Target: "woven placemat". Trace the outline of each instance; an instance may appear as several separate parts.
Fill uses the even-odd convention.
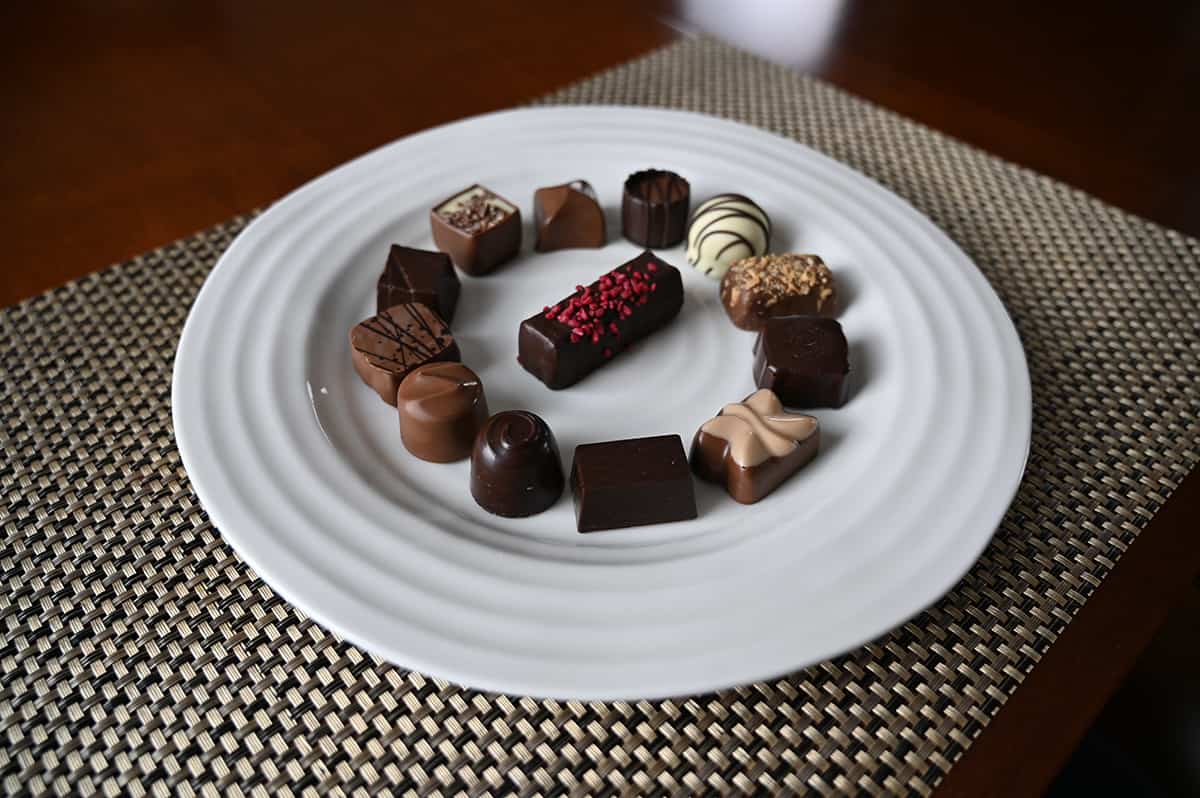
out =
[[[642,104],[694,109],[751,123],[796,138],[872,176],[912,202],[960,243],[982,268],[1017,322],[1032,371],[1035,408],[1033,447],[1027,476],[993,544],[963,582],[934,608],[872,645],[782,680],[685,700],[612,704],[538,701],[466,691],[380,662],[318,628],[276,596],[222,542],[189,488],[171,435],[169,389],[174,347],[190,303],[218,256],[248,221],[240,218],[8,309],[0,317],[0,371],[3,594],[0,598],[0,782],[7,793],[273,792],[337,795],[399,789],[509,793],[779,789],[861,793],[928,792],[968,746],[1196,461],[1200,366],[1200,243],[1118,211],[1061,184],[1017,168],[827,86],[707,39],[686,40],[556,94],[548,102]]]

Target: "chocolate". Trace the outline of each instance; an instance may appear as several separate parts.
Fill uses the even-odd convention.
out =
[[[451,257],[456,266],[472,276],[487,274],[516,255],[520,247],[522,227],[519,210],[516,205],[477,184],[458,193],[434,207],[430,213],[432,233],[436,246]]]
[[[416,249],[392,244],[384,269],[377,282],[377,312],[404,303],[419,302],[435,310],[447,325],[452,322],[460,292],[460,282],[449,256],[443,253]]]
[[[732,498],[743,504],[751,504],[763,498],[815,457],[819,449],[819,423],[815,417],[785,412],[779,398],[770,390],[760,389],[740,403],[726,405],[717,416],[703,424],[694,438],[690,457],[693,472],[701,479],[723,485]]]
[[[356,325],[349,334],[354,368],[365,383],[377,392],[385,402],[395,406],[399,384],[412,370],[426,363],[438,361],[459,361],[459,350],[448,328],[435,311],[421,303],[405,303],[386,309]]]
[[[579,286],[574,294],[523,321],[518,335],[518,360],[522,366],[552,389],[561,389],[572,385],[634,343],[666,325],[678,314],[683,302],[682,280],[678,270],[648,251],[607,273],[587,287]]]
[[[692,480],[682,442],[677,434],[581,445],[576,448],[571,473],[571,485],[574,498],[578,532],[586,532],[692,519],[697,516]]]
[[[769,249],[771,229],[769,217],[761,207],[745,196],[727,193],[712,197],[696,208],[690,217],[688,229],[687,259],[699,272],[719,281],[733,262],[740,259],[764,254]]]
[[[722,280],[720,290],[722,303],[731,321],[739,328],[754,331],[759,330],[765,320],[774,316],[793,315],[810,315],[833,316],[837,313],[836,293],[832,273],[817,255],[773,254],[742,259],[732,264]]]
[[[769,319],[761,331],[755,344],[754,378],[758,387],[773,390],[787,406],[804,408],[819,407],[840,407],[846,402],[849,369],[848,344],[839,322],[833,319],[805,316],[786,316]]]
[[[535,250],[548,251],[570,248],[598,248],[606,244],[606,225],[604,215],[590,184],[580,179],[566,184],[536,189],[533,200],[536,237]]]
[[[626,238],[638,245],[649,248],[669,247],[678,244],[684,238],[690,195],[689,182],[672,172],[655,169],[649,169],[631,174],[625,182],[622,206],[623,233]]]
[[[457,461],[470,456],[477,432],[488,417],[487,403],[481,382],[475,373],[461,363],[441,362],[423,365],[410,372],[401,383],[397,395],[397,403],[402,441],[410,453],[422,460],[441,463]]]
[[[508,517],[524,517],[542,512],[557,501],[564,489],[564,479],[557,444],[549,427],[540,417],[528,411],[507,411],[495,414],[486,421],[476,437],[472,454],[470,486],[473,498],[484,509],[493,514]]]

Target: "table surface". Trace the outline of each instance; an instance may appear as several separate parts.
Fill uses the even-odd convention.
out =
[[[514,105],[675,39],[679,20],[754,46],[860,95],[1168,226],[1200,236],[1200,161],[1193,144],[1200,132],[1200,7],[1187,1],[1151,3],[1132,16],[1123,4],[970,4],[934,2],[915,5],[815,2],[789,19],[734,25],[713,17],[715,3],[495,4],[464,1],[450,20],[438,6],[361,1],[332,13],[324,3],[292,2],[6,4],[0,14],[7,35],[0,80],[7,107],[0,133],[0,218],[9,258],[0,280],[0,305],[5,305],[271,201],[344,160],[403,135],[461,117]],[[1200,543],[1189,533],[1200,504],[1200,476],[1193,473],[1141,535],[1063,634],[939,787],[941,794],[1030,794],[1044,789],[1200,569]]]

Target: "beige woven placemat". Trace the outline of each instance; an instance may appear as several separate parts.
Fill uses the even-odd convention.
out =
[[[336,795],[406,788],[529,793],[780,789],[880,793],[929,791],[1010,694],[1198,458],[1200,245],[838,91],[703,38],[684,41],[554,95],[550,102],[645,104],[694,109],[741,120],[796,138],[878,179],[930,216],[971,254],[1003,298],[1023,337],[1033,378],[1036,421],[1028,474],[993,544],[964,581],[937,606],[873,645],[782,680],[688,700],[609,704],[544,702],[465,691],[380,662],[318,628],[278,598],[225,546],[194,498],[171,437],[169,393],[173,349],[190,303],[217,257],[247,221],[240,218],[6,310],[0,318],[0,371],[3,594],[0,598],[0,771],[4,792],[96,793],[237,792]]]

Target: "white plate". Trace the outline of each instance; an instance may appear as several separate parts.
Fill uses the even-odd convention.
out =
[[[294,192],[258,218],[228,249],[198,296],[179,345],[173,384],[174,425],[182,458],[202,503],[226,539],[271,586],[320,624],[390,661],[468,686],[535,696],[630,699],[694,693],[770,677],[845,652],[893,628],[937,599],[959,579],[986,545],[1016,489],[1027,455],[1031,421],[1030,383],[1019,339],[999,300],[965,254],[914,209],[869,179],[792,141],[737,124],[695,114],[630,108],[581,107],[513,111],[474,118],[405,138],[345,165]],[[774,251],[819,252],[833,268],[847,307],[840,317],[851,344],[852,399],[838,411],[815,411],[822,423],[822,453],[808,467],[756,506],[737,505],[715,487],[697,482],[698,520],[580,536],[575,530],[570,492],[545,514],[515,521],[489,515],[472,503],[466,462],[437,466],[413,459],[401,446],[396,416],[351,370],[348,328],[373,312],[375,281],[392,241],[432,249],[427,212],[434,202],[476,181],[519,203],[528,221],[533,189],[582,177],[593,183],[609,215],[611,244],[602,249],[533,254],[527,221],[522,257],[487,278],[466,278],[453,327],[465,361],[481,375],[492,411],[526,407],[546,418],[557,437],[566,468],[578,443],[677,432],[685,441],[724,404],[751,393],[752,335],[735,329],[722,314],[715,284],[688,267],[681,246],[659,254],[684,272],[686,305],[675,323],[570,389],[552,393],[515,362],[518,321],[639,252],[619,237],[618,211],[624,176],[648,166],[671,168],[690,180],[695,201],[724,190],[747,193],[769,211],[775,226]]]

